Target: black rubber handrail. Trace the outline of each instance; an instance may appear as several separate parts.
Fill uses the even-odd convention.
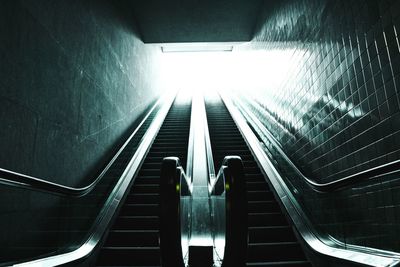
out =
[[[52,194],[64,196],[75,197],[81,197],[89,193],[101,179],[104,174],[99,176],[96,180],[89,185],[84,187],[78,188],[71,187],[51,182],[38,178],[26,175],[8,170],[4,169],[0,169],[0,183],[7,185],[33,190],[45,192]]]
[[[212,185],[211,194],[215,196],[219,196],[225,193],[226,220],[225,237],[225,245],[224,258],[222,263],[222,267],[241,266],[246,266],[247,248],[248,225],[247,218],[247,208],[246,185],[244,171],[242,161],[239,156],[226,156],[223,161],[214,184]]]
[[[113,164],[128,144],[145,122],[156,107],[160,105],[161,98],[160,100],[156,102],[137,127],[127,140],[118,151],[96,179],[95,179],[89,184],[85,186],[81,187],[72,187],[52,182],[39,178],[27,175],[6,169],[0,168],[0,183],[6,185],[32,190],[44,192],[51,194],[58,195],[65,197],[81,197],[86,195],[92,191],[101,180],[109,169]]]
[[[360,183],[366,180],[383,176],[391,174],[400,171],[400,160],[393,161],[388,163],[359,172],[330,182],[324,183],[319,183],[303,174],[285,153],[277,140],[273,136],[269,131],[259,120],[255,115],[249,114],[249,111],[245,110],[242,103],[239,107],[237,105],[235,106],[243,112],[240,112],[249,124],[254,123],[257,128],[261,131],[263,135],[277,150],[282,156],[285,161],[294,168],[294,169],[310,187],[314,191],[322,193],[328,193],[348,188]],[[253,124],[251,128],[255,127]],[[259,140],[263,142],[263,140]]]
[[[186,196],[191,196],[190,184],[181,165],[178,157],[167,157],[163,159],[161,168],[160,201],[160,242],[161,260],[162,266],[171,267],[181,267],[185,266],[182,253],[181,236],[181,214],[180,203],[181,195]]]

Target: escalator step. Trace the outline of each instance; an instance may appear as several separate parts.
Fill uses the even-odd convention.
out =
[[[114,229],[121,230],[130,230],[128,229],[135,230],[158,230],[159,226],[159,217],[157,216],[139,216],[136,215],[132,216],[119,216],[116,221],[114,225]]]
[[[153,162],[144,162],[142,166],[143,169],[160,169],[162,164],[161,163]]]
[[[160,174],[160,169],[141,169],[139,172],[139,177],[142,176],[159,176]]]
[[[263,191],[247,191],[247,200],[250,201],[274,201],[274,196],[272,192],[270,191],[265,190]]]
[[[276,201],[262,201],[259,200],[255,201],[248,201],[248,212],[251,213],[255,213],[260,210],[274,212],[279,212],[280,210],[280,208]]]
[[[299,261],[304,260],[304,255],[302,250],[300,246],[297,242],[278,242],[274,243],[253,243],[255,244],[250,243],[248,247],[248,262],[271,261],[292,261],[290,260]]]
[[[185,151],[181,151],[175,150],[173,151],[165,151],[155,152],[151,151],[149,154],[150,157],[158,157],[162,158],[170,156],[178,155],[183,153]],[[156,170],[159,171],[161,170]]]
[[[313,266],[307,261],[282,261],[276,262],[263,262],[247,263],[246,266],[269,267],[309,267]]]
[[[109,233],[105,247],[121,247],[119,246],[130,247],[132,240],[135,240],[135,245],[145,247],[155,247],[159,245],[158,239],[159,233],[157,230],[144,230],[113,230]]]
[[[159,212],[159,207],[158,203],[156,204],[130,204],[126,203],[122,208],[120,213],[122,216],[131,215],[139,215],[146,216],[157,215]]]
[[[169,153],[168,149],[164,147],[153,147],[155,148],[151,148],[150,153],[151,156],[154,153]],[[182,153],[188,148],[186,147],[180,147],[177,145],[174,146],[174,151],[172,152],[177,152]]]
[[[246,174],[246,180],[249,182],[262,182],[266,184],[265,180],[262,174]],[[246,167],[243,169],[247,170],[248,168]]]
[[[98,259],[98,263],[97,266],[155,266],[160,265],[160,251],[159,247],[103,247]]]
[[[159,188],[159,184],[137,184],[133,190],[134,193],[158,193],[160,189]]]
[[[246,185],[247,190],[251,190],[251,191],[263,189],[268,189],[269,191],[269,187],[265,185],[267,184],[266,183],[262,181],[248,181],[247,180]]]
[[[279,226],[286,225],[288,224],[285,217],[284,216],[281,212],[269,212],[271,213],[263,212],[259,212],[257,213],[249,213],[248,216],[248,223],[250,227],[253,226]]]
[[[159,184],[160,182],[160,177],[158,176],[148,176],[144,177],[138,177],[135,181],[135,182],[137,185],[142,184]]]
[[[246,167],[246,175],[248,175],[257,174],[262,175],[261,170],[260,171],[259,167]]]
[[[252,243],[260,243],[265,242],[266,239],[270,242],[295,242],[296,240],[295,236],[294,235],[289,226],[285,225],[286,226],[272,226],[250,227],[249,230],[249,242]]]
[[[126,203],[129,204],[154,204],[159,203],[159,196],[158,192],[156,193],[140,193],[130,194],[127,196]]]

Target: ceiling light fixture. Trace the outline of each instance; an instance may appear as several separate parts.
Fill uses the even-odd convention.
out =
[[[238,43],[234,43],[230,42],[228,43],[177,43],[165,44],[161,45],[161,51],[164,53],[190,52],[232,52],[234,48],[235,45],[241,44],[240,42]]]

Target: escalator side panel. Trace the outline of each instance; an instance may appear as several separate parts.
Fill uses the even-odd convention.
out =
[[[161,266],[160,259],[161,254],[159,244],[159,204],[160,170],[163,157],[174,156],[179,157],[184,168],[186,164],[188,140],[190,125],[191,103],[179,104],[174,103],[169,112],[153,144],[149,151],[130,191],[116,219],[102,248],[96,266]]]
[[[248,243],[247,266],[311,266],[311,264],[307,261],[299,243],[296,239],[291,227],[287,221],[279,206],[262,173],[241,134],[223,103],[213,101],[213,103],[206,103],[207,118],[209,126],[210,136],[214,160],[215,169],[219,168],[225,156],[230,155],[236,155],[241,157],[243,161],[246,183],[248,207]]]

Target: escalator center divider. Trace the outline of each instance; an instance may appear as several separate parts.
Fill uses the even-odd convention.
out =
[[[183,168],[186,167],[188,141],[190,125],[191,103],[178,103],[175,101],[165,119],[156,138],[149,151],[130,191],[118,215],[100,252],[96,266],[161,266],[160,258],[159,233],[160,226],[159,217],[159,205],[160,171],[163,158],[171,156],[179,157]]]
[[[280,208],[278,203],[268,185],[263,174],[240,132],[222,101],[206,102],[206,110],[215,168],[218,169],[221,165],[226,155],[237,155],[241,157],[243,164],[246,180],[248,220],[248,231],[247,266],[273,266],[286,267],[290,266],[305,267],[312,266],[307,260],[298,241],[295,236],[291,227]],[[242,223],[239,220],[235,223]]]

